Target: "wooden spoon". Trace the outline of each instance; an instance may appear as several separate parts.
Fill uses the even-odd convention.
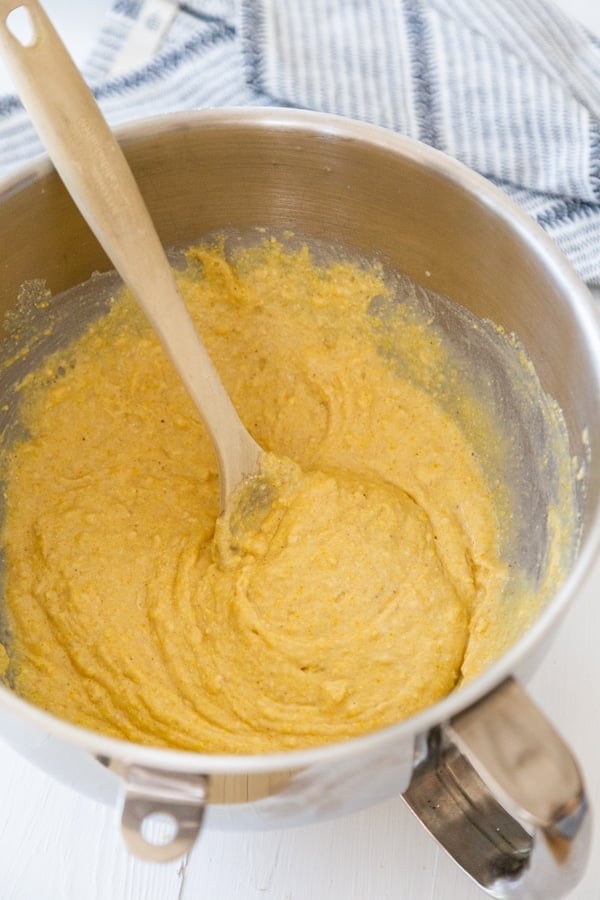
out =
[[[152,221],[124,155],[86,84],[45,12],[36,0],[0,0],[0,50],[22,101],[68,191],[120,275],[142,307],[204,421],[216,451],[221,484],[221,508],[225,508],[227,498],[242,481],[258,473],[262,450],[245,429],[217,373],[188,313]],[[17,37],[9,21],[16,10],[28,19],[29,37]]]

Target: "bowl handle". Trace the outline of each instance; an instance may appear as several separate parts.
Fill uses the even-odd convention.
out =
[[[150,862],[169,862],[182,856],[192,848],[201,828],[208,788],[208,780],[204,775],[170,772],[134,764],[124,765],[120,773],[123,783],[121,798],[121,831],[128,850],[136,857]]]
[[[550,900],[564,896],[581,877],[588,857],[591,834],[591,817],[581,774],[571,751],[546,718],[513,678],[509,678],[484,698],[418,740],[414,773],[404,799],[430,832],[465,872],[491,897],[524,900]]]

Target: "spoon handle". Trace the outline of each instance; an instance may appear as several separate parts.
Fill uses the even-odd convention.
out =
[[[220,473],[222,503],[238,482],[257,471],[261,450],[245,429],[192,322],[145,204],[124,155],[86,84],[38,0],[0,0],[0,50],[22,101],[68,191],[101,245],[145,312],[203,419],[215,447]],[[15,36],[7,20],[15,9],[29,19],[30,36],[26,41]]]

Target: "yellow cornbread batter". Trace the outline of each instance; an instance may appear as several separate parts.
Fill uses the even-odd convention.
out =
[[[368,314],[372,301],[390,293],[378,269],[343,261],[317,265],[306,248],[291,250],[272,239],[227,259],[221,243],[188,251],[188,268],[177,276],[188,307],[245,425],[265,450],[265,477],[277,485],[264,508],[243,523],[217,519],[219,496],[216,461],[206,432],[151,330],[130,297],[122,297],[71,346],[52,355],[21,387],[20,417],[27,436],[5,451],[4,590],[10,636],[7,680],[21,696],[59,716],[95,730],[135,741],[212,752],[260,752],[325,743],[393,723],[440,699],[458,683],[466,653],[485,660],[499,649],[493,623],[506,581],[506,568],[499,558],[496,506],[473,449],[458,425],[432,394],[396,372],[381,349],[381,322]],[[412,322],[415,351],[443,361],[443,350]],[[476,638],[490,644],[485,652],[470,645],[470,626],[477,619]]]

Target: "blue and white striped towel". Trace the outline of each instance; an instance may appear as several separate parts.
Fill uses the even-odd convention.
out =
[[[600,285],[600,41],[546,0],[195,0],[173,5],[174,0],[116,0],[84,71],[110,124],[169,111],[210,106],[253,105],[303,107],[342,114],[376,123],[431,144],[465,162],[508,192],[548,231],[588,283]],[[0,96],[0,174],[42,150],[16,97]],[[140,37],[155,31],[150,53],[140,52]]]

